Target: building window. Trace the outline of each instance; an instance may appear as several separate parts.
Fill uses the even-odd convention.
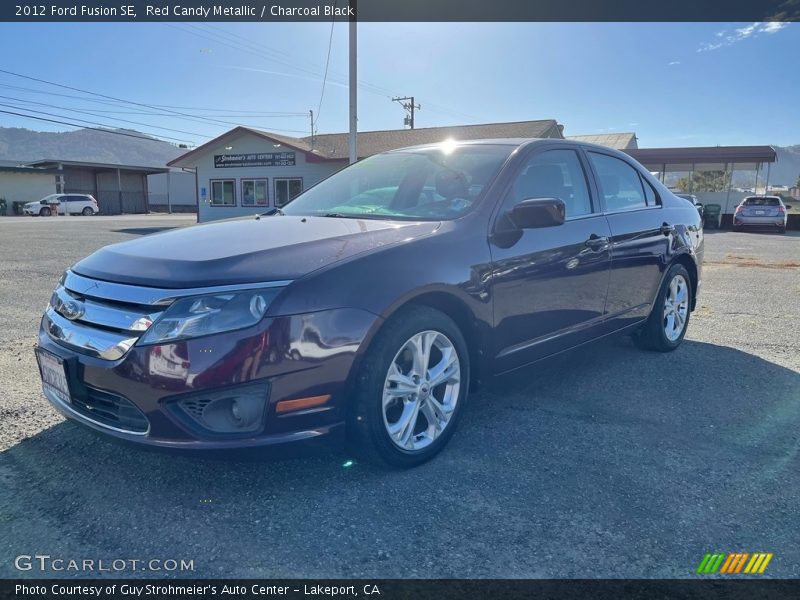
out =
[[[235,195],[235,180],[211,180],[211,195],[210,204],[213,206],[236,206]]]
[[[242,206],[268,206],[267,179],[241,179],[242,191]]]
[[[275,187],[275,194],[274,196],[275,206],[280,207],[287,203],[302,192],[302,178],[288,178],[286,179],[275,179],[274,183]]]

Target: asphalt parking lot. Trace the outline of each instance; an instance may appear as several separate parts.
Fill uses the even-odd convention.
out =
[[[800,334],[800,234],[709,232],[703,290],[684,346],[667,356],[638,351],[627,338],[611,339],[547,361],[501,379],[471,397],[458,432],[441,456],[420,468],[399,473],[356,462],[349,467],[343,451],[287,459],[241,460],[169,455],[112,443],[60,418],[42,396],[33,350],[39,317],[62,270],[104,244],[193,223],[193,216],[0,219],[0,303],[4,310],[0,330],[0,577],[42,576],[14,569],[15,556],[41,554],[70,559],[193,559],[194,571],[179,575],[207,577],[664,577],[689,578],[706,552],[774,552],[766,576],[800,577]],[[159,576],[165,573],[127,572],[115,576]]]

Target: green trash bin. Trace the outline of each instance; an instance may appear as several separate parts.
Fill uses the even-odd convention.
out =
[[[0,216],[6,216],[7,214],[7,203],[5,199],[4,198],[0,198]]]
[[[13,209],[13,214],[15,215],[19,215],[19,216],[23,215],[23,207],[25,203],[26,202],[20,201],[14,201],[12,205]]]
[[[717,204],[706,204],[704,207],[704,227],[710,229],[720,229],[721,205]]]

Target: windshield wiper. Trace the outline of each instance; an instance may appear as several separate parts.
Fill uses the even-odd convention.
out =
[[[272,216],[276,215],[285,216],[285,214],[281,209],[276,207],[276,208],[271,209],[267,212],[256,215],[256,220],[258,220],[263,216]]]

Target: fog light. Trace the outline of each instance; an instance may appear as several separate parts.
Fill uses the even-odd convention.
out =
[[[260,383],[225,388],[213,391],[183,396],[167,404],[173,414],[185,421],[187,417],[191,424],[209,432],[222,434],[239,433],[251,433],[261,429],[268,396],[269,385]]]

